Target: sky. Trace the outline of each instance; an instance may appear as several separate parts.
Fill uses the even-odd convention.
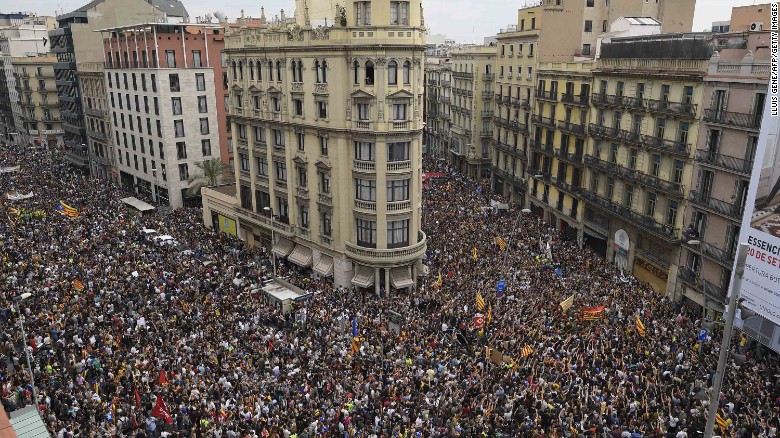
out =
[[[531,0],[508,1],[504,0],[423,0],[425,24],[431,34],[442,34],[459,42],[467,42],[482,43],[483,37],[494,35],[502,28],[506,28],[508,24],[516,24],[517,9],[531,3]],[[289,17],[294,9],[294,0],[229,0],[219,6],[212,0],[183,0],[191,16],[195,17],[220,10],[230,19],[239,17],[242,8],[247,16],[259,17],[261,5],[265,7],[267,17],[277,13],[283,8]],[[708,30],[713,21],[729,20],[731,7],[765,3],[769,1],[741,0],[697,0],[693,27],[694,31]],[[89,2],[89,0],[24,0],[24,8],[39,15],[53,15],[61,11],[68,12]],[[6,7],[1,8],[1,12],[13,12]],[[340,3],[345,1],[331,0]],[[13,3],[9,0],[6,5]]]

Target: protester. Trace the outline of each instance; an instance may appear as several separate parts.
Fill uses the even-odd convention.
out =
[[[102,182],[91,181],[61,163],[59,152],[33,153],[8,146],[0,156],[0,167],[20,165],[20,170],[0,175],[0,193],[34,193],[31,198],[2,202],[0,318],[3,325],[1,350],[7,363],[0,369],[3,403],[7,411],[33,403],[35,393],[26,368],[24,347],[31,353],[41,414],[56,437],[134,436],[139,437],[480,437],[692,437],[703,431],[710,387],[715,373],[720,332],[699,343],[696,333],[701,322],[695,314],[630,277],[624,282],[617,267],[564,239],[552,228],[516,207],[501,215],[489,212],[489,185],[454,177],[431,182],[424,195],[424,229],[428,236],[428,275],[411,293],[338,288],[280,260],[277,274],[315,295],[293,315],[284,315],[270,305],[256,288],[273,271],[268,248],[246,249],[240,240],[204,227],[200,210],[186,208],[142,218],[129,213],[118,199],[130,195]],[[724,435],[740,437],[775,437],[780,415],[780,388],[777,356],[769,353],[757,358],[748,345],[736,343],[749,357],[742,367],[731,366],[724,381],[720,409]],[[153,245],[138,232],[144,226],[174,236],[182,247]],[[398,335],[387,325],[391,311],[404,316]],[[57,212],[59,200],[79,210],[77,219]],[[594,320],[583,321],[583,309],[605,308]],[[495,285],[504,278],[507,286],[499,298]],[[574,294],[572,305],[566,312],[560,304]],[[24,300],[12,301],[26,292],[33,295]],[[433,162],[425,161],[426,169],[438,170]],[[477,293],[485,302],[478,310]]]

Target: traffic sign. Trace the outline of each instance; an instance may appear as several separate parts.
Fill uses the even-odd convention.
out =
[[[699,341],[705,341],[707,338],[707,331],[704,329],[699,329],[697,335],[698,342]]]

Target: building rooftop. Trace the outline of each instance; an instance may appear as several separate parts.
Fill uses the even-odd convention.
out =
[[[223,28],[225,24],[217,23],[191,23],[187,22],[181,23],[169,23],[147,22],[145,23],[140,23],[118,26],[93,30],[93,32],[110,32],[133,31],[164,27],[174,27],[179,28],[184,27],[186,28],[190,27],[211,28]]]
[[[662,23],[651,17],[623,17],[633,25],[645,25],[658,26]]]

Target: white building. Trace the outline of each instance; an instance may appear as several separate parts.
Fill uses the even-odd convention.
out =
[[[596,46],[596,58],[600,57],[601,48],[603,44],[607,44],[614,38],[635,36],[656,35],[662,33],[662,23],[655,19],[650,17],[620,17],[611,24],[608,32],[602,34],[597,37]]]

